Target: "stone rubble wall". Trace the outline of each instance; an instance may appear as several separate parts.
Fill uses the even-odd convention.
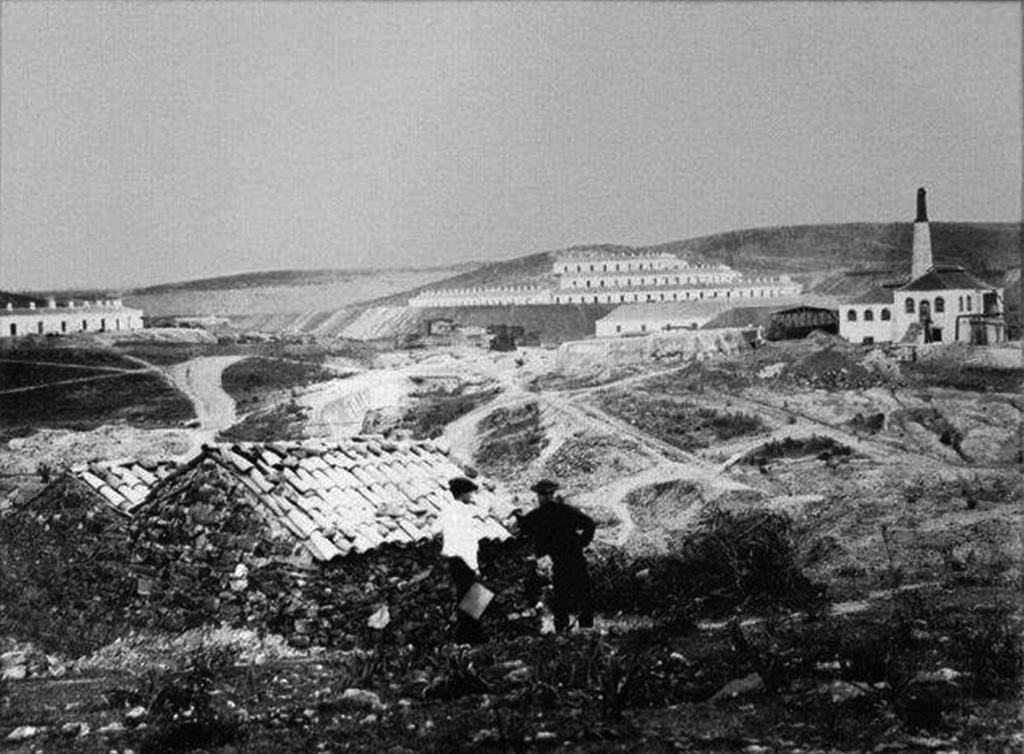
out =
[[[10,585],[0,581],[0,592],[9,618],[20,619],[37,613],[41,593],[45,593],[56,611],[53,629],[65,631],[102,622],[117,636],[134,627],[176,632],[205,625],[224,625],[283,635],[294,646],[368,647],[378,642],[438,644],[452,640],[450,620],[455,605],[447,566],[436,538],[405,546],[390,545],[318,565],[296,552],[304,550],[292,537],[268,524],[253,493],[213,462],[184,473],[128,518],[112,509],[70,476],[29,505],[4,517],[0,524],[12,535],[0,549],[0,573],[13,575]],[[511,540],[501,543],[486,541],[481,544],[480,563],[483,582],[497,595],[484,623],[494,635],[533,629],[509,618],[527,610],[523,588],[530,550],[527,541]]]

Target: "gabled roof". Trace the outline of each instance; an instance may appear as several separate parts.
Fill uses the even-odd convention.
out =
[[[113,461],[93,462],[76,465],[70,469],[71,476],[99,495],[111,506],[122,513],[129,514],[144,501],[154,486],[160,481],[171,475],[177,467],[177,463],[169,461],[153,462],[122,459]]]
[[[735,301],[730,299],[699,299],[695,301],[679,301],[622,304],[598,321],[609,322],[649,322],[675,319],[710,318],[719,313],[735,306]]]
[[[354,438],[348,441],[329,443],[318,441],[223,444],[206,446],[186,467],[151,490],[150,499],[158,504],[164,490],[171,488],[176,478],[212,460],[252,491],[260,513],[289,537],[304,546],[316,561],[325,561],[354,552],[363,553],[385,544],[406,544],[429,539],[436,533],[435,518],[446,506],[459,505],[447,490],[448,479],[464,474],[432,441],[391,442],[378,439]],[[487,539],[504,540],[512,535],[501,523],[511,509],[504,497],[481,483],[473,508]]]
[[[903,286],[898,290],[905,291],[924,291],[965,289],[969,290],[984,289],[992,289],[993,287],[966,271],[962,266],[950,267],[934,267],[922,275]]]
[[[849,303],[853,304],[893,304],[894,300],[894,295],[893,290],[877,286],[862,295],[855,298]]]

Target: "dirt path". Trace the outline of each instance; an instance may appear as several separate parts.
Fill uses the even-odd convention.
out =
[[[130,369],[122,367],[115,367],[107,365],[83,364],[63,362],[57,362],[30,360],[8,359],[0,359],[1,363],[23,364],[64,368],[69,368],[84,369],[93,371],[114,372],[122,373],[127,372],[136,372],[154,369],[153,365],[143,362],[139,362],[144,365],[144,369]]]
[[[127,375],[140,374],[144,373],[144,370],[116,370],[115,373],[111,373],[87,377],[77,378],[10,389],[0,391],[0,395],[5,395],[21,393],[37,390],[66,385],[91,382],[111,379],[122,378]]]
[[[208,442],[212,440],[216,433],[236,423],[236,407],[234,399],[224,391],[221,380],[222,373],[228,366],[246,357],[237,355],[201,357],[167,367],[166,373],[173,384],[192,401],[200,426],[198,434],[201,441]]]

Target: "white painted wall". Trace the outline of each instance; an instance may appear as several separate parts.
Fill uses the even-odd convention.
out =
[[[927,301],[931,310],[932,328],[941,328],[941,342],[951,342],[955,339],[969,343],[970,337],[969,329],[962,319],[958,338],[956,332],[956,323],[958,315],[983,313],[983,294],[995,289],[952,289],[939,291],[897,291],[895,308],[896,332],[894,339],[900,339],[911,324],[919,321],[921,301]],[[996,289],[999,313],[1002,313],[1002,290]],[[913,301],[913,312],[907,312],[907,300]],[[936,299],[942,299],[942,311],[937,311]]]
[[[890,304],[852,304],[839,307],[839,335],[854,343],[872,342],[877,343],[890,342],[895,339],[895,325],[894,306]],[[887,311],[889,316],[888,320],[883,319],[883,311]],[[851,311],[855,318],[851,320]]]
[[[137,330],[143,328],[142,311],[114,305],[101,306],[51,307],[32,309],[0,309],[0,337],[17,337],[42,334],[71,334],[81,332],[109,332]]]

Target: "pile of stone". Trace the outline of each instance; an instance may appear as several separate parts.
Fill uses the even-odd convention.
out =
[[[370,642],[444,640],[453,605],[446,565],[440,555],[435,519],[445,506],[456,504],[445,491],[446,480],[460,472],[436,446],[426,442],[390,443],[363,439],[346,443],[261,443],[209,446],[191,462],[167,474],[134,472],[135,487],[125,486],[126,468],[88,466],[50,486],[42,498],[9,518],[24,530],[16,539],[18,582],[25,616],[31,616],[42,595],[57,616],[77,615],[85,623],[94,613],[111,623],[175,631],[216,623],[284,635],[295,645],[356,646]],[[481,561],[489,587],[499,593],[494,614],[523,613],[518,582],[526,566],[526,552],[504,526],[506,500],[482,482],[475,511],[485,537]]]
[[[257,628],[286,636],[293,646],[358,646],[381,641],[400,642],[445,641],[453,600],[439,544],[434,538],[404,545],[391,544],[322,563],[309,563],[295,556],[295,545],[286,538],[274,536],[247,499],[247,490],[229,474],[212,465],[146,516],[133,519],[129,529],[132,573],[138,577],[138,590],[132,606],[134,622],[158,629],[177,630],[217,622]],[[523,611],[516,581],[525,566],[520,543],[485,545],[481,566],[488,575],[488,585],[505,596],[506,614]]]

